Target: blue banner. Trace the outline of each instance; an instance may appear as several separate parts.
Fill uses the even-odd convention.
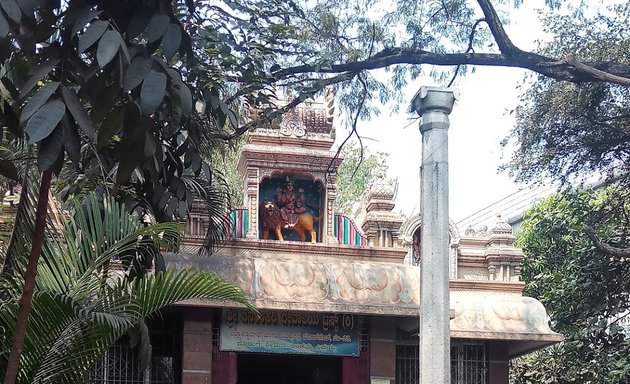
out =
[[[259,352],[268,353],[301,354],[343,356],[359,356],[359,326],[357,317],[350,314],[328,314],[284,312],[262,312],[258,315],[245,311],[233,309],[223,309],[222,314],[222,320],[220,330],[220,349],[224,351]]]

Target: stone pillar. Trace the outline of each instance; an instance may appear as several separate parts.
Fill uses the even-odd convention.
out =
[[[447,133],[449,125],[448,115],[451,111],[456,97],[453,90],[433,87],[422,87],[412,100],[412,107],[421,117],[420,129],[422,136],[421,206],[421,276],[420,319],[419,333],[420,339],[420,384],[450,384],[449,278],[448,159],[448,138]]]

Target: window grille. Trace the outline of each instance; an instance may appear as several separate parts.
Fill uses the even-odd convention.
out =
[[[110,348],[98,362],[92,371],[90,382],[94,384],[174,384],[173,356],[152,356],[150,367],[144,370],[140,370],[138,354],[136,350],[131,349],[128,345],[121,342]]]
[[[396,334],[397,341],[396,352],[396,384],[419,384],[420,365],[419,360],[419,341],[417,329],[413,331],[406,331],[398,328]]]
[[[365,316],[358,316],[359,328],[359,335],[360,349],[360,353],[369,351],[369,322]]]
[[[487,384],[488,371],[487,344],[481,342],[463,341],[451,342],[451,384]]]
[[[128,338],[122,338],[100,358],[90,372],[90,383],[95,384],[177,384],[180,380],[175,373],[178,369],[176,358],[180,340],[173,328],[178,322],[158,319],[148,324],[151,331],[152,356],[149,368],[141,370],[137,349],[130,348]]]
[[[465,341],[458,340],[451,342],[451,384],[488,384],[488,369],[487,344],[483,342]],[[407,332],[398,328],[397,333],[396,360],[396,384],[419,384],[420,367],[419,354],[419,340],[417,331]]]
[[[420,371],[419,362],[419,345],[399,345],[396,346],[396,384],[418,384]]]
[[[215,309],[212,316],[212,345],[218,347],[220,340],[220,330],[222,319],[222,310],[220,309]]]

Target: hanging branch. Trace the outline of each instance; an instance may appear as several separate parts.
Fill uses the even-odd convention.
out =
[[[596,234],[595,230],[591,227],[589,225],[585,225],[583,229],[585,233],[589,238],[592,242],[595,248],[608,255],[618,257],[630,257],[630,248],[620,248],[611,246],[603,242]]]

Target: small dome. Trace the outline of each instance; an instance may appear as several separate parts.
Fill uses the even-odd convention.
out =
[[[502,217],[499,213],[497,216],[497,220],[496,222],[490,231],[491,234],[507,234],[511,235],[513,233],[512,228]]]

